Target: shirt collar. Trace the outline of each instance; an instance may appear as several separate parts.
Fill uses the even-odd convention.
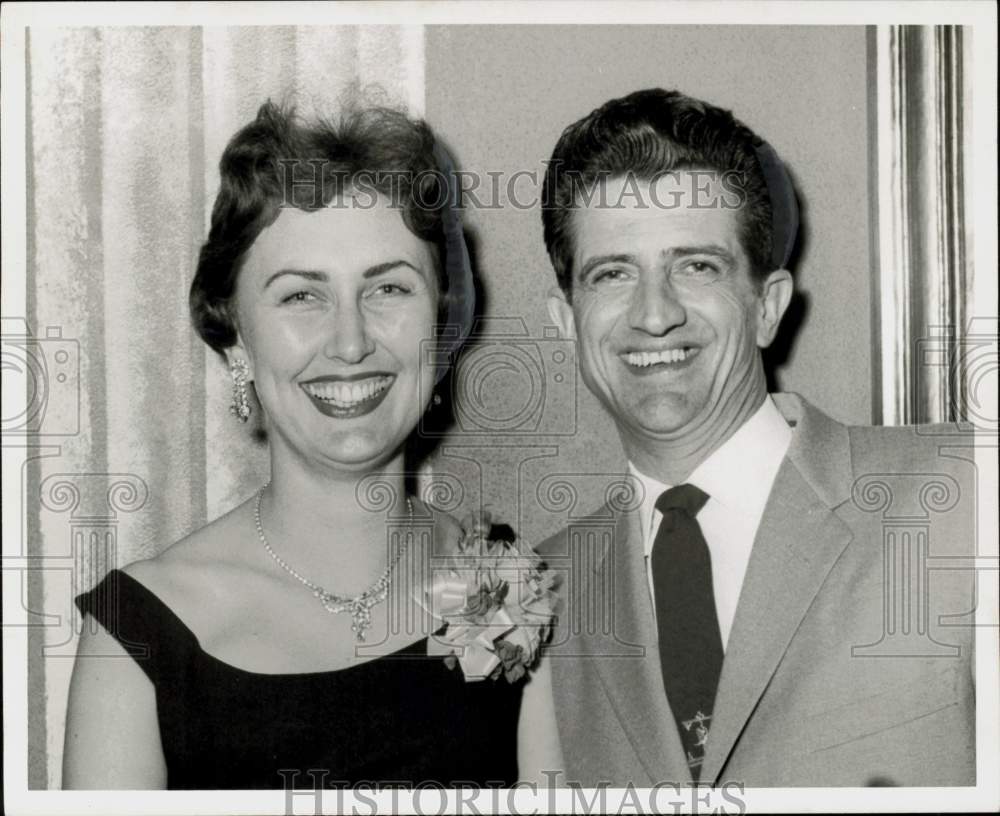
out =
[[[642,489],[642,499],[638,508],[639,520],[646,556],[650,553],[652,545],[652,534],[655,508],[655,503],[658,498],[669,486],[637,470],[630,460],[628,466],[629,474],[638,481]]]
[[[723,506],[744,516],[753,529],[758,525],[778,470],[790,444],[792,431],[769,394],[754,415],[694,470],[686,482],[698,487]],[[647,552],[651,547],[656,499],[670,486],[640,472],[629,462],[629,473],[638,480],[643,489],[643,498],[638,510]]]

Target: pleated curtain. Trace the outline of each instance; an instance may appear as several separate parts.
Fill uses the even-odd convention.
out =
[[[72,595],[91,587],[108,569],[150,556],[246,499],[266,478],[267,450],[227,413],[232,385],[222,361],[201,342],[190,327],[186,297],[219,182],[217,168],[224,144],[267,98],[296,104],[304,113],[332,113],[348,93],[422,114],[425,96],[422,27],[181,27],[29,29],[27,62],[28,246],[27,324],[46,355],[44,425],[62,434],[28,456],[25,471],[27,553],[45,566],[26,579],[26,604],[42,623],[29,634],[29,783],[32,788],[59,788],[66,696],[80,620],[72,606]]]

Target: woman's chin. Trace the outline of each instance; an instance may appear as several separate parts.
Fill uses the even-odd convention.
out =
[[[379,422],[367,417],[362,420],[326,420],[318,424],[313,422],[282,426],[275,423],[269,435],[272,457],[289,463],[297,461],[308,470],[316,469],[337,473],[362,474],[381,468],[402,454],[408,434],[416,427],[417,419],[408,417],[406,422],[390,422],[383,416]]]
[[[363,473],[383,466],[397,456],[401,454],[404,440],[389,440],[366,433],[345,433],[325,446],[322,453],[324,459],[332,469],[355,473]]]

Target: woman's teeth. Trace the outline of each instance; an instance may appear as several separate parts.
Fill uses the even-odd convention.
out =
[[[309,383],[304,386],[308,393],[314,397],[331,403],[339,407],[349,407],[373,398],[387,388],[394,379],[388,375],[365,380],[352,382],[335,382]]]
[[[673,349],[656,352],[631,352],[624,355],[626,362],[630,365],[637,367],[647,367],[654,364],[663,363],[676,363],[684,361],[695,350],[692,348],[685,348],[683,349]]]

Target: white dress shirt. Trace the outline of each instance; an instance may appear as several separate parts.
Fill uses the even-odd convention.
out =
[[[695,485],[710,497],[697,517],[710,552],[714,594],[723,647],[726,648],[752,547],[774,480],[791,441],[792,430],[768,395],[758,411],[725,442],[692,472],[686,483]],[[630,461],[629,472],[640,481],[644,490],[639,516],[644,542],[645,567],[655,615],[655,596],[650,559],[655,537],[663,515],[654,506],[660,495],[671,487],[639,472]]]

